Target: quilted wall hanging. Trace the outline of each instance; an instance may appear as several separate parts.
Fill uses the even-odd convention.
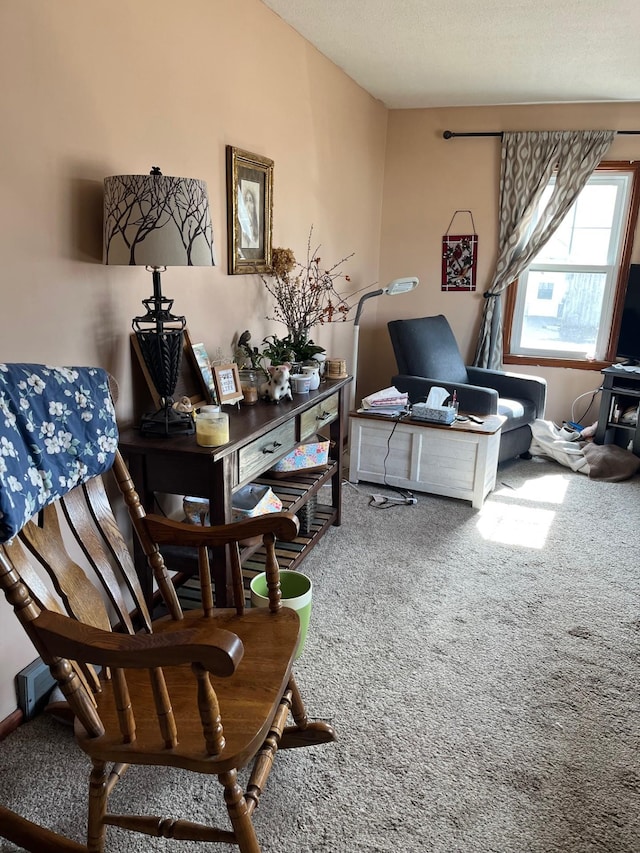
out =
[[[475,231],[475,226],[471,210],[457,210],[453,214],[446,233],[443,237],[442,254],[442,291],[476,291],[478,235]],[[450,234],[455,217],[459,214],[468,214],[471,221],[471,233],[463,234]]]

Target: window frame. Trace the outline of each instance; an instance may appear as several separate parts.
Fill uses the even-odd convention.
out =
[[[622,229],[620,260],[613,296],[613,310],[608,336],[608,341],[604,360],[591,360],[573,357],[565,358],[555,355],[551,356],[511,353],[511,337],[516,303],[518,280],[514,281],[505,291],[503,341],[503,363],[510,364],[532,365],[570,368],[588,370],[600,370],[614,362],[621,321],[621,317],[631,261],[633,242],[636,231],[640,201],[640,161],[602,161],[593,173],[616,172],[632,172],[630,197],[627,217]]]

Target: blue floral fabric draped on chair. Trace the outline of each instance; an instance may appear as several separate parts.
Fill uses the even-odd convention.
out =
[[[118,443],[118,433],[110,390],[108,373],[101,368],[85,367],[54,367],[38,364],[18,363],[10,364],[0,363],[0,543],[10,541],[33,515],[78,485],[111,468]]]

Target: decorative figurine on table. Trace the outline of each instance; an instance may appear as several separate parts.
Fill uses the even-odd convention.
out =
[[[182,396],[179,401],[174,402],[173,407],[177,411],[187,413],[193,413],[193,405],[190,398],[187,396]]]
[[[262,397],[278,404],[282,399],[288,399],[292,401],[293,399],[290,383],[290,374],[291,364],[288,362],[278,366],[269,366],[268,371],[270,375],[268,379],[260,385],[260,393]]]

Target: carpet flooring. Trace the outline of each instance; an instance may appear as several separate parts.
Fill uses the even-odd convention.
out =
[[[479,512],[465,502],[419,494],[417,505],[380,510],[369,506],[369,494],[382,488],[345,485],[343,525],[330,531],[303,564],[314,585],[313,613],[306,648],[297,666],[297,677],[311,716],[332,719],[340,740],[335,744],[279,753],[255,821],[264,852],[329,853],[419,851],[438,853],[636,853],[640,848],[639,683],[640,677],[640,477],[621,483],[596,482],[545,459],[508,463],[498,470],[498,485]],[[0,802],[78,840],[83,840],[88,762],[75,746],[69,729],[41,716],[0,742]],[[218,782],[158,768],[132,768],[113,794],[113,808],[147,806],[154,812],[207,820],[213,814],[226,826]],[[109,829],[107,849],[112,853],[191,852],[203,845],[148,839]],[[14,851],[14,846],[0,840],[0,851]],[[220,845],[209,848],[226,853],[237,848]]]

